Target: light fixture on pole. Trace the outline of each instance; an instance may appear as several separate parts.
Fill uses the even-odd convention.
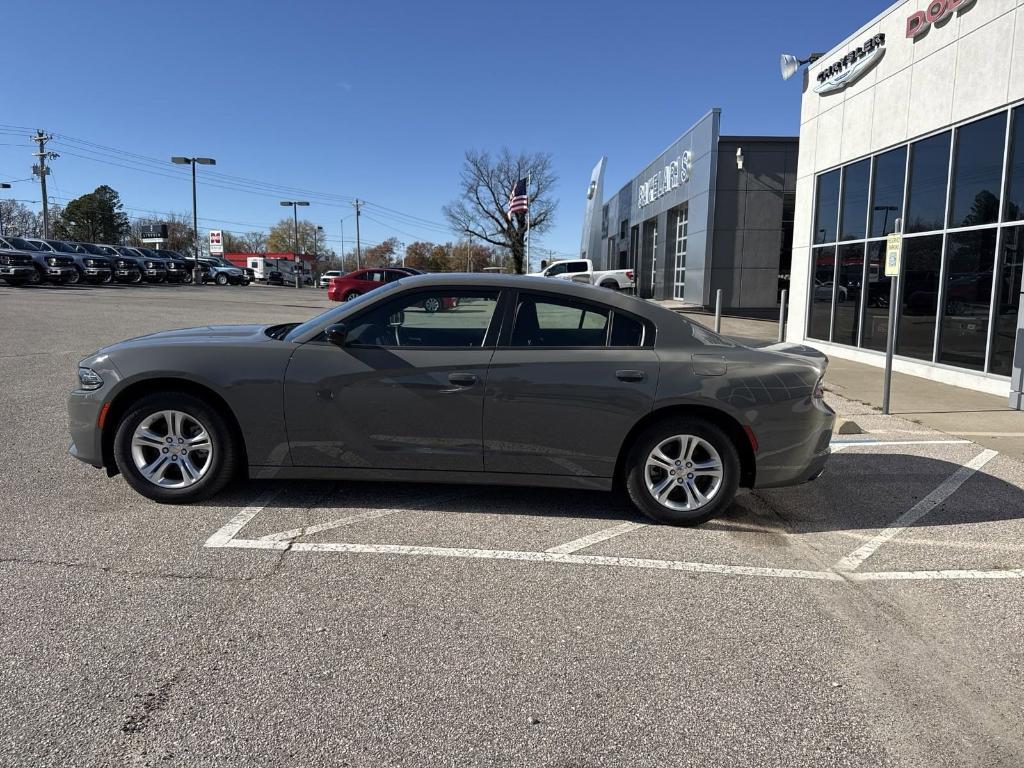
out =
[[[187,164],[191,165],[192,179],[193,219],[194,243],[193,276],[193,280],[196,285],[202,285],[201,274],[199,264],[199,255],[200,251],[198,227],[196,181],[196,164],[215,165],[216,159],[205,157],[172,156],[171,161],[175,164]]]
[[[813,63],[820,59],[823,54],[815,52],[809,55],[809,57],[802,60],[790,54],[782,54],[780,58],[780,70],[783,80],[788,80],[798,71],[801,66]]]
[[[301,288],[301,279],[299,273],[299,247],[297,217],[297,207],[307,207],[311,204],[307,201],[280,201],[280,205],[285,207],[290,206],[293,208],[293,222],[294,246],[295,268],[294,272],[295,278],[295,288]]]

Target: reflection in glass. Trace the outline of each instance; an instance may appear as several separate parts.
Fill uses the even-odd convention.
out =
[[[835,170],[818,177],[818,186],[816,196],[814,236],[814,244],[832,242],[836,241],[836,230],[838,211],[840,170]]]
[[[1024,273],[1024,227],[1006,227],[1003,232],[996,298],[996,311],[990,372],[1007,376],[1011,375],[1022,282],[1022,273]]]
[[[1013,109],[1013,115],[1010,138],[1010,152],[1009,159],[1006,209],[1004,215],[1004,221],[1013,221],[1024,219],[1024,112],[1024,108]]]
[[[932,359],[939,285],[942,243],[942,235],[906,239],[903,244],[901,301],[897,333],[896,353],[902,355],[928,361]]]
[[[836,293],[836,301],[833,337],[834,342],[856,346],[859,326],[861,286],[863,281],[864,251],[865,245],[861,243],[854,245],[843,245],[838,248],[839,264],[839,281]]]
[[[884,275],[885,242],[872,242],[867,245],[867,268],[864,292],[865,302],[862,341],[862,348],[880,351],[885,351],[887,342],[889,307],[891,292],[891,278]]]
[[[947,242],[946,284],[938,361],[976,370],[984,369],[996,239],[996,229],[981,230],[949,235]]]
[[[830,332],[832,300],[835,275],[835,247],[813,249],[813,256],[814,272],[812,280],[813,288],[811,300],[809,304],[809,314],[807,328],[807,337],[821,340],[828,341]]]
[[[884,236],[895,232],[895,220],[901,217],[904,192],[904,185],[906,169],[906,146],[879,155],[875,160],[871,218],[871,237]]]
[[[958,128],[955,154],[950,227],[974,226],[998,222],[1006,120],[1006,113],[1000,113]]]
[[[870,160],[868,159],[846,166],[843,170],[843,183],[840,236],[840,240],[864,239],[866,228],[868,192],[870,169]]]
[[[950,143],[951,132],[947,131],[941,134],[916,142],[912,146],[907,206],[907,220],[904,231],[909,233],[942,229],[944,225]]]

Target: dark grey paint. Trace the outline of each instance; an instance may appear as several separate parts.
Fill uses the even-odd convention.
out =
[[[482,275],[426,275],[406,278],[329,311],[276,340],[265,335],[265,326],[220,326],[173,331],[125,341],[97,352],[80,362],[103,375],[105,386],[95,392],[74,391],[69,400],[72,454],[96,467],[105,465],[97,419],[104,403],[122,406],[118,396],[130,386],[174,386],[174,379],[206,388],[225,400],[243,435],[252,477],[349,478],[609,487],[623,441],[639,422],[673,406],[710,408],[753,430],[759,440],[756,486],[799,483],[816,475],[825,462],[834,414],[811,394],[826,365],[825,357],[808,348],[752,349],[738,346],[660,306],[590,286],[541,278]],[[645,348],[536,349],[503,347],[504,330],[495,348],[426,349],[340,348],[318,339],[325,328],[408,289],[485,288],[529,291],[600,303],[644,319],[649,327]],[[498,308],[494,322],[508,323],[509,314]]]

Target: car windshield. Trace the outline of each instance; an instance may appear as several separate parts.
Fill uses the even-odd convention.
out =
[[[10,244],[16,248],[24,250],[37,251],[43,250],[41,247],[22,238],[17,237],[6,238]]]
[[[45,242],[58,251],[67,252],[75,252],[75,248],[66,242],[58,240],[46,240]]]
[[[387,295],[400,287],[401,283],[397,282],[384,285],[370,293],[366,293],[343,303],[338,307],[332,308],[297,326],[288,333],[284,341],[294,341],[310,331],[318,330],[330,324],[343,315],[369,301],[374,301]]]

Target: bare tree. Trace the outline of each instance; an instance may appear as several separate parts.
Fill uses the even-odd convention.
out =
[[[461,197],[443,207],[443,212],[453,228],[461,234],[478,239],[498,248],[508,249],[516,273],[523,274],[526,251],[527,217],[524,213],[508,214],[507,209],[509,199],[517,180],[529,178],[530,230],[537,234],[542,234],[553,226],[557,203],[550,195],[557,179],[552,169],[551,156],[547,153],[538,153],[513,155],[507,147],[495,159],[486,151],[467,151],[460,177]]]
[[[42,236],[42,229],[41,216],[33,211],[27,206],[15,200],[0,200],[0,233],[11,236],[38,237]]]
[[[252,231],[240,236],[239,239],[244,249],[243,252],[248,253],[265,253],[267,250],[267,235],[260,231]]]

